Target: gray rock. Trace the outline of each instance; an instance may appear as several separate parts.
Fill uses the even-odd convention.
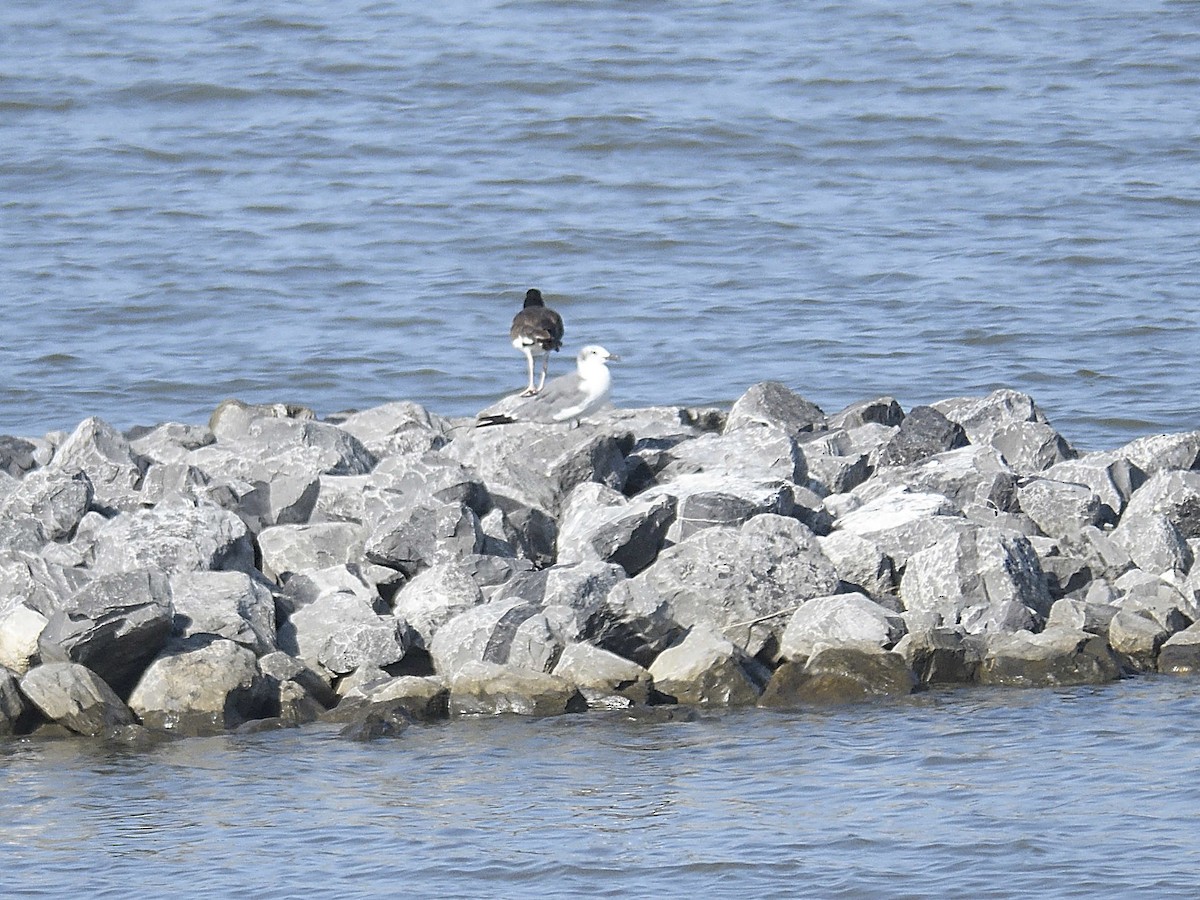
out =
[[[0,471],[18,479],[41,464],[38,459],[38,447],[31,441],[7,435],[0,435]]]
[[[174,574],[170,580],[174,614],[174,635],[185,638],[200,634],[208,634],[221,637],[247,647],[260,656],[276,650],[275,602],[270,589],[241,572],[195,571]]]
[[[1087,560],[1073,553],[1061,553],[1057,551],[1044,553],[1036,546],[1043,571],[1046,576],[1048,589],[1052,598],[1056,600],[1069,595],[1074,595],[1085,589],[1093,580],[1093,572]],[[1030,538],[1032,543],[1036,538]]]
[[[1159,671],[1166,674],[1193,674],[1200,673],[1200,623],[1196,623],[1173,635],[1163,643],[1159,651],[1157,663]]]
[[[794,661],[807,659],[826,646],[850,646],[877,650],[891,650],[907,630],[901,617],[862,594],[853,593],[819,597],[808,600],[792,615],[782,636],[780,654],[785,659]]]
[[[564,563],[598,560],[618,564],[632,577],[653,563],[665,542],[668,529],[675,517],[677,498],[668,494],[630,500],[612,489],[598,483],[589,483],[575,487],[565,504],[557,537],[557,560]]]
[[[270,404],[248,404],[236,399],[228,399],[219,404],[210,417],[208,427],[217,439],[225,441],[243,440],[247,438],[251,424],[256,420],[262,418],[291,419],[306,421],[315,420],[316,416],[312,410],[297,404],[276,403]]]
[[[264,529],[258,536],[263,575],[277,581],[284,581],[294,573],[345,565],[362,559],[364,551],[364,534],[361,526],[346,522],[332,522],[295,525],[278,525]]]
[[[269,714],[269,686],[258,669],[254,652],[234,642],[208,635],[198,635],[192,638],[175,643],[150,664],[129,697],[129,706],[148,728],[184,735],[212,734],[235,728],[244,722]]]
[[[1194,470],[1200,468],[1200,430],[1181,433],[1149,435],[1137,439],[1111,453],[1114,458],[1126,460],[1142,472],[1151,475],[1170,470]]]
[[[1125,666],[1136,672],[1151,672],[1157,669],[1157,657],[1161,646],[1170,636],[1170,632],[1148,614],[1129,610],[1118,610],[1109,623],[1108,643]]]
[[[1200,472],[1186,471],[1160,471],[1152,476],[1133,493],[1122,519],[1160,515],[1171,521],[1185,538],[1200,538]]]
[[[1144,483],[1146,475],[1124,458],[1113,458],[1108,454],[1089,454],[1077,459],[1061,461],[1046,470],[1045,477],[1059,481],[1087,485],[1115,515],[1120,516],[1134,491]]]
[[[207,503],[196,503],[179,498],[152,508],[119,515],[97,534],[93,550],[95,572],[106,574],[151,569],[168,573],[203,569],[254,572],[254,554],[247,529],[240,519],[228,511]]]
[[[572,610],[564,607],[543,608],[518,598],[498,600],[468,609],[444,624],[434,635],[429,648],[436,673],[452,678],[472,663],[480,662],[544,673],[550,671],[567,645],[579,639],[577,618]]]
[[[29,516],[18,518],[0,518],[0,547],[10,552],[16,551],[31,554],[36,554],[46,545],[47,541],[43,527],[40,522]]]
[[[353,413],[337,424],[362,443],[367,450],[379,460],[395,455],[441,449],[449,441],[450,424],[414,402],[400,401]]]
[[[653,589],[636,580],[626,580],[616,584],[606,597],[603,606],[591,615],[586,625],[586,638],[596,645],[645,667],[649,666],[659,654],[682,636],[683,628],[673,618],[667,601]]]
[[[874,541],[848,531],[836,531],[818,538],[818,542],[825,556],[832,562],[843,585],[874,598],[895,594],[898,580],[893,561]]]
[[[0,668],[0,737],[10,736],[17,732],[28,711],[28,707],[24,697],[19,688],[18,681],[13,672]]]
[[[143,430],[136,434],[130,433],[128,437],[132,451],[139,456],[154,463],[163,464],[179,463],[184,460],[189,452],[214,443],[216,439],[209,427],[178,423],[165,423]]]
[[[900,565],[904,564],[910,554],[930,545],[954,532],[971,528],[953,502],[940,493],[911,491],[901,485],[863,502],[858,503],[835,519],[835,529],[851,533],[874,541]]]
[[[854,403],[829,418],[828,423],[830,429],[850,429],[869,424],[878,424],[890,427],[898,427],[904,419],[904,413],[898,402],[890,396],[886,396]]]
[[[990,448],[968,446],[927,456],[913,465],[888,467],[880,470],[874,478],[855,489],[854,495],[868,502],[890,494],[897,489],[905,489],[913,494],[938,494],[950,501],[955,509],[964,511],[984,507],[991,513],[1017,511],[1017,477],[999,454]]]
[[[287,617],[296,611],[320,600],[327,594],[342,592],[354,595],[376,614],[388,613],[388,608],[362,566],[352,564],[332,566],[325,569],[311,570],[294,574],[275,595],[277,613]]]
[[[1111,532],[1111,539],[1128,553],[1134,564],[1145,572],[1156,575],[1172,571],[1183,577],[1192,567],[1194,560],[1193,552],[1176,525],[1163,515],[1145,515],[1127,515],[1123,517],[1118,527]]]
[[[1113,604],[1094,602],[1083,599],[1062,598],[1053,604],[1046,622],[1046,628],[1062,627],[1074,630],[1081,630],[1107,638],[1110,623],[1119,608]]]
[[[37,662],[39,653],[38,640],[48,621],[45,615],[21,603],[16,603],[0,610],[0,666],[19,675],[23,674]]]
[[[346,674],[363,667],[384,667],[402,661],[410,642],[408,624],[392,615],[380,615],[360,593],[344,590],[334,590],[322,594],[291,613],[278,629],[277,642],[280,649],[314,667],[320,666],[335,674]]]
[[[1029,540],[1023,535],[992,528],[980,527],[955,534],[909,557],[901,582],[900,595],[906,610],[937,617],[937,625],[961,624],[968,633],[1011,631],[1032,627],[1049,613],[1051,601],[1044,573]]]
[[[648,670],[638,664],[598,647],[584,643],[571,643],[565,647],[551,673],[577,686],[591,708],[623,708],[648,703],[653,680]]]
[[[649,669],[656,691],[684,704],[728,706],[755,704],[770,676],[770,671],[711,626],[699,625],[690,630],[680,643],[662,652]]]
[[[201,470],[185,462],[161,463],[153,462],[148,466],[140,487],[140,498],[143,505],[153,506],[174,498],[188,498],[194,500],[202,498],[211,499],[213,484],[211,478]]]
[[[40,656],[43,662],[79,663],[91,669],[119,694],[125,695],[166,642],[171,632],[173,617],[168,579],[159,571],[141,571],[96,577],[51,614],[38,642]]]
[[[457,561],[471,576],[481,590],[485,601],[492,599],[508,582],[533,570],[533,566],[529,560],[494,556],[485,554],[468,554]]]
[[[1137,570],[1132,570],[1116,580],[1113,585],[1121,592],[1115,602],[1119,608],[1143,612],[1150,615],[1171,633],[1181,630],[1196,621],[1200,621],[1200,606],[1193,595],[1177,582],[1169,577],[1156,576]]]
[[[909,412],[877,459],[880,466],[908,466],[942,452],[968,445],[967,436],[962,428],[932,407],[919,405]]]
[[[411,577],[423,569],[441,562],[458,559],[482,552],[485,545],[485,536],[476,512],[461,503],[422,503],[405,509],[383,520],[375,529],[366,542],[365,555],[370,562],[396,569]]]
[[[847,492],[867,481],[874,471],[870,455],[857,448],[848,433],[843,430],[816,433],[800,444],[806,459],[810,486],[824,496]]]
[[[48,468],[68,474],[84,471],[92,485],[94,499],[97,504],[114,508],[136,508],[139,502],[136,493],[143,474],[143,463],[133,452],[127,440],[112,426],[95,417],[90,417],[82,422],[58,449]]]
[[[558,514],[565,499],[577,485],[591,481],[602,483],[616,490],[622,490],[626,479],[625,452],[633,446],[629,435],[618,437],[606,432],[603,426],[585,425],[575,428],[518,423],[509,425],[469,429],[460,434],[442,451],[480,474],[492,494],[501,493],[527,506],[540,509],[553,516]]]
[[[298,725],[316,720],[328,709],[337,705],[339,698],[322,675],[301,661],[281,651],[274,651],[259,658],[258,667],[265,681],[266,708],[281,720]]]
[[[502,535],[518,556],[540,567],[551,565],[555,562],[558,530],[557,521],[539,508],[526,505],[515,499],[501,494],[492,494],[493,500],[501,514]]]
[[[360,720],[373,713],[377,714],[382,710],[400,710],[414,721],[432,721],[446,718],[449,713],[450,690],[443,679],[436,677],[422,677],[407,675],[376,680],[354,688],[346,694],[338,705],[323,716],[324,720],[340,722]]]
[[[855,647],[830,647],[822,650],[804,663],[786,662],[776,670],[759,701],[759,706],[784,708],[818,704],[837,704],[888,697],[909,695],[915,689],[916,679],[903,657],[896,653],[867,650]]]
[[[449,710],[451,715],[461,716],[468,715],[477,716],[509,713],[530,716],[547,716],[587,710],[587,702],[580,691],[566,679],[542,672],[485,662],[475,662],[465,666],[450,679],[451,692]]]
[[[84,472],[67,472],[60,469],[41,469],[31,473],[0,501],[0,518],[13,519],[28,517],[38,521],[46,541],[58,541],[70,538],[93,501],[93,488],[87,476]]]
[[[936,627],[912,631],[904,635],[896,645],[894,649],[905,661],[920,684],[958,684],[971,682],[976,679],[983,649],[965,635],[961,628],[946,628]]]
[[[983,684],[1025,687],[1059,686],[1106,683],[1120,678],[1120,664],[1104,639],[1089,632],[1055,626],[1037,634],[1026,631],[988,635],[986,652],[980,665],[979,680]]]
[[[796,439],[780,426],[758,425],[720,434],[704,434],[676,445],[669,452],[671,459],[657,475],[658,483],[667,483],[682,475],[704,473],[761,481],[786,481],[801,485],[807,483],[808,477],[805,457]]]
[[[1094,526],[1086,526],[1081,530],[1076,547],[1077,552],[1086,562],[1093,578],[1114,580],[1135,566],[1127,550],[1111,537],[1111,533]]]
[[[427,649],[439,628],[459,614],[484,602],[481,588],[468,570],[460,562],[447,562],[434,565],[420,572],[404,585],[394,599],[393,610],[395,615],[406,620],[414,631],[414,645]]]
[[[784,480],[764,481],[722,474],[698,473],[678,476],[668,483],[651,487],[638,496],[640,500],[651,501],[666,496],[675,498],[675,517],[667,531],[666,538],[669,543],[679,543],[702,529],[719,526],[738,526],[758,515],[765,513],[790,516],[796,512],[796,485]]]
[[[1076,457],[1076,451],[1061,435],[1048,424],[1036,422],[1023,422],[1010,425],[999,430],[992,436],[990,444],[1001,453],[1015,471],[1021,474],[1033,474],[1043,472],[1059,463]]]
[[[965,397],[953,398],[936,402],[933,406],[951,420],[961,425],[972,443],[979,445],[991,445],[994,435],[1003,428],[1028,422],[1048,424],[1048,419],[1028,394],[1009,389],[999,389],[983,397]]]
[[[709,528],[662,552],[656,564],[633,579],[638,589],[660,597],[669,617],[686,630],[705,623],[714,626],[751,655],[774,652],[786,623],[786,614],[807,599],[833,593],[838,587],[838,575],[821,550],[814,533],[793,519],[767,514],[752,519],[739,528]]]
[[[56,563],[39,556],[10,548],[6,551],[0,551],[0,611],[20,602],[48,617],[57,609],[66,604],[72,595],[91,580],[92,573]]]
[[[1084,527],[1100,525],[1103,520],[1102,503],[1098,495],[1085,485],[1042,478],[1031,478],[1022,483],[1018,489],[1020,507],[1037,525],[1042,534],[1055,538],[1075,539]]]
[[[820,408],[779,382],[769,381],[753,385],[735,402],[729,413],[724,430],[726,434],[743,429],[756,429],[765,426],[781,429],[794,438],[805,432],[820,431],[826,429],[826,416]]]
[[[486,486],[477,474],[458,461],[442,453],[427,452],[423,454],[408,454],[392,456],[379,464],[372,473],[373,480],[389,491],[402,495],[409,504],[430,500],[440,503],[463,503],[481,517],[492,508],[492,499]]]
[[[48,720],[58,723],[74,732],[89,736],[96,736],[135,722],[134,715],[108,684],[89,668],[75,663],[49,662],[29,670],[20,681],[21,691]]]

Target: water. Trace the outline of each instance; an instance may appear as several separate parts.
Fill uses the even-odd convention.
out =
[[[720,894],[761,897],[1195,897],[1200,805],[1194,725],[1200,704],[1194,681],[1146,678],[1102,688],[1035,691],[977,689],[918,695],[904,703],[794,713],[730,712],[691,723],[633,724],[593,714],[529,722],[512,718],[410,728],[401,738],[354,745],[321,725],[286,733],[187,740],[136,753],[71,741],[0,744],[0,853],[7,897],[309,896],[525,897],[694,897]]]
[[[167,420],[202,422],[221,399],[303,402],[324,413],[410,398],[446,415],[469,414],[523,383],[524,371],[505,334],[526,287],[539,286],[566,318],[568,353],[595,341],[626,357],[613,392],[618,404],[727,403],[760,379],[782,380],[828,410],[886,393],[906,406],[1006,386],[1030,392],[1078,448],[1112,447],[1148,432],[1196,429],[1200,199],[1200,3],[942,2],[824,4],[675,2],[238,3],[226,0],[69,4],[24,0],[0,4],[0,432],[37,435],[96,414],[121,427]],[[1096,690],[930,694],[896,705],[788,715],[740,711],[689,724],[632,727],[597,716],[415,727],[397,742],[351,745],[327,730],[189,741],[135,753],[78,742],[0,742],[0,860],[14,896],[307,896],[316,885],[337,896],[693,896],[721,890],[757,896],[1194,896],[1198,860],[1194,682],[1144,679]]]
[[[523,362],[506,343],[507,326],[527,286],[539,286],[566,317],[568,346],[551,371],[564,372],[581,344],[599,341],[625,357],[613,398],[621,405],[729,402],[757,380],[780,379],[831,412],[852,401],[890,393],[906,406],[1006,386],[1031,392],[1060,430],[1082,449],[1112,447],[1146,432],[1200,428],[1196,409],[1200,222],[1200,6],[1193,2],[949,2],[821,4],[684,2],[299,3],[286,0],[61,4],[24,0],[0,7],[0,300],[6,330],[0,358],[0,431],[34,435],[97,414],[122,427],[168,420],[202,422],[222,398],[303,402],[325,413],[405,398],[447,415],[469,414],[523,383]]]

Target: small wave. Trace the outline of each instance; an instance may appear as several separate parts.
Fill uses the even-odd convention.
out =
[[[255,96],[258,92],[225,85],[203,82],[175,82],[145,81],[117,91],[118,96],[125,100],[164,103],[197,104],[248,100]]]

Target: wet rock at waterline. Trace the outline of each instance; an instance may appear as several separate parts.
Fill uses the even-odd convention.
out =
[[[0,438],[0,733],[155,734],[197,734],[331,722],[356,739],[403,736],[410,723],[466,715],[551,715],[602,708],[642,716],[649,705],[793,707],[895,697],[947,683],[1028,686],[1091,684],[1151,671],[1185,676],[1200,671],[1200,432],[1147,436],[1115,450],[1079,454],[1027,395],[1008,390],[905,410],[887,397],[828,413],[783,384],[763,382],[725,411],[662,407],[601,412],[581,425],[504,425],[481,429],[404,402],[322,418],[302,405],[224,403],[205,426],[168,423],[122,433],[96,418],[55,439]]]

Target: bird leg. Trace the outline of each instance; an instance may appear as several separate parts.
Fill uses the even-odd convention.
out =
[[[543,354],[542,369],[540,379],[537,390],[537,392],[540,392],[544,386],[547,375],[549,356],[549,351]]]
[[[528,367],[528,386],[524,392],[519,396],[525,397],[532,396],[539,391],[534,386],[534,364],[532,352],[527,348],[523,351],[526,356]]]

